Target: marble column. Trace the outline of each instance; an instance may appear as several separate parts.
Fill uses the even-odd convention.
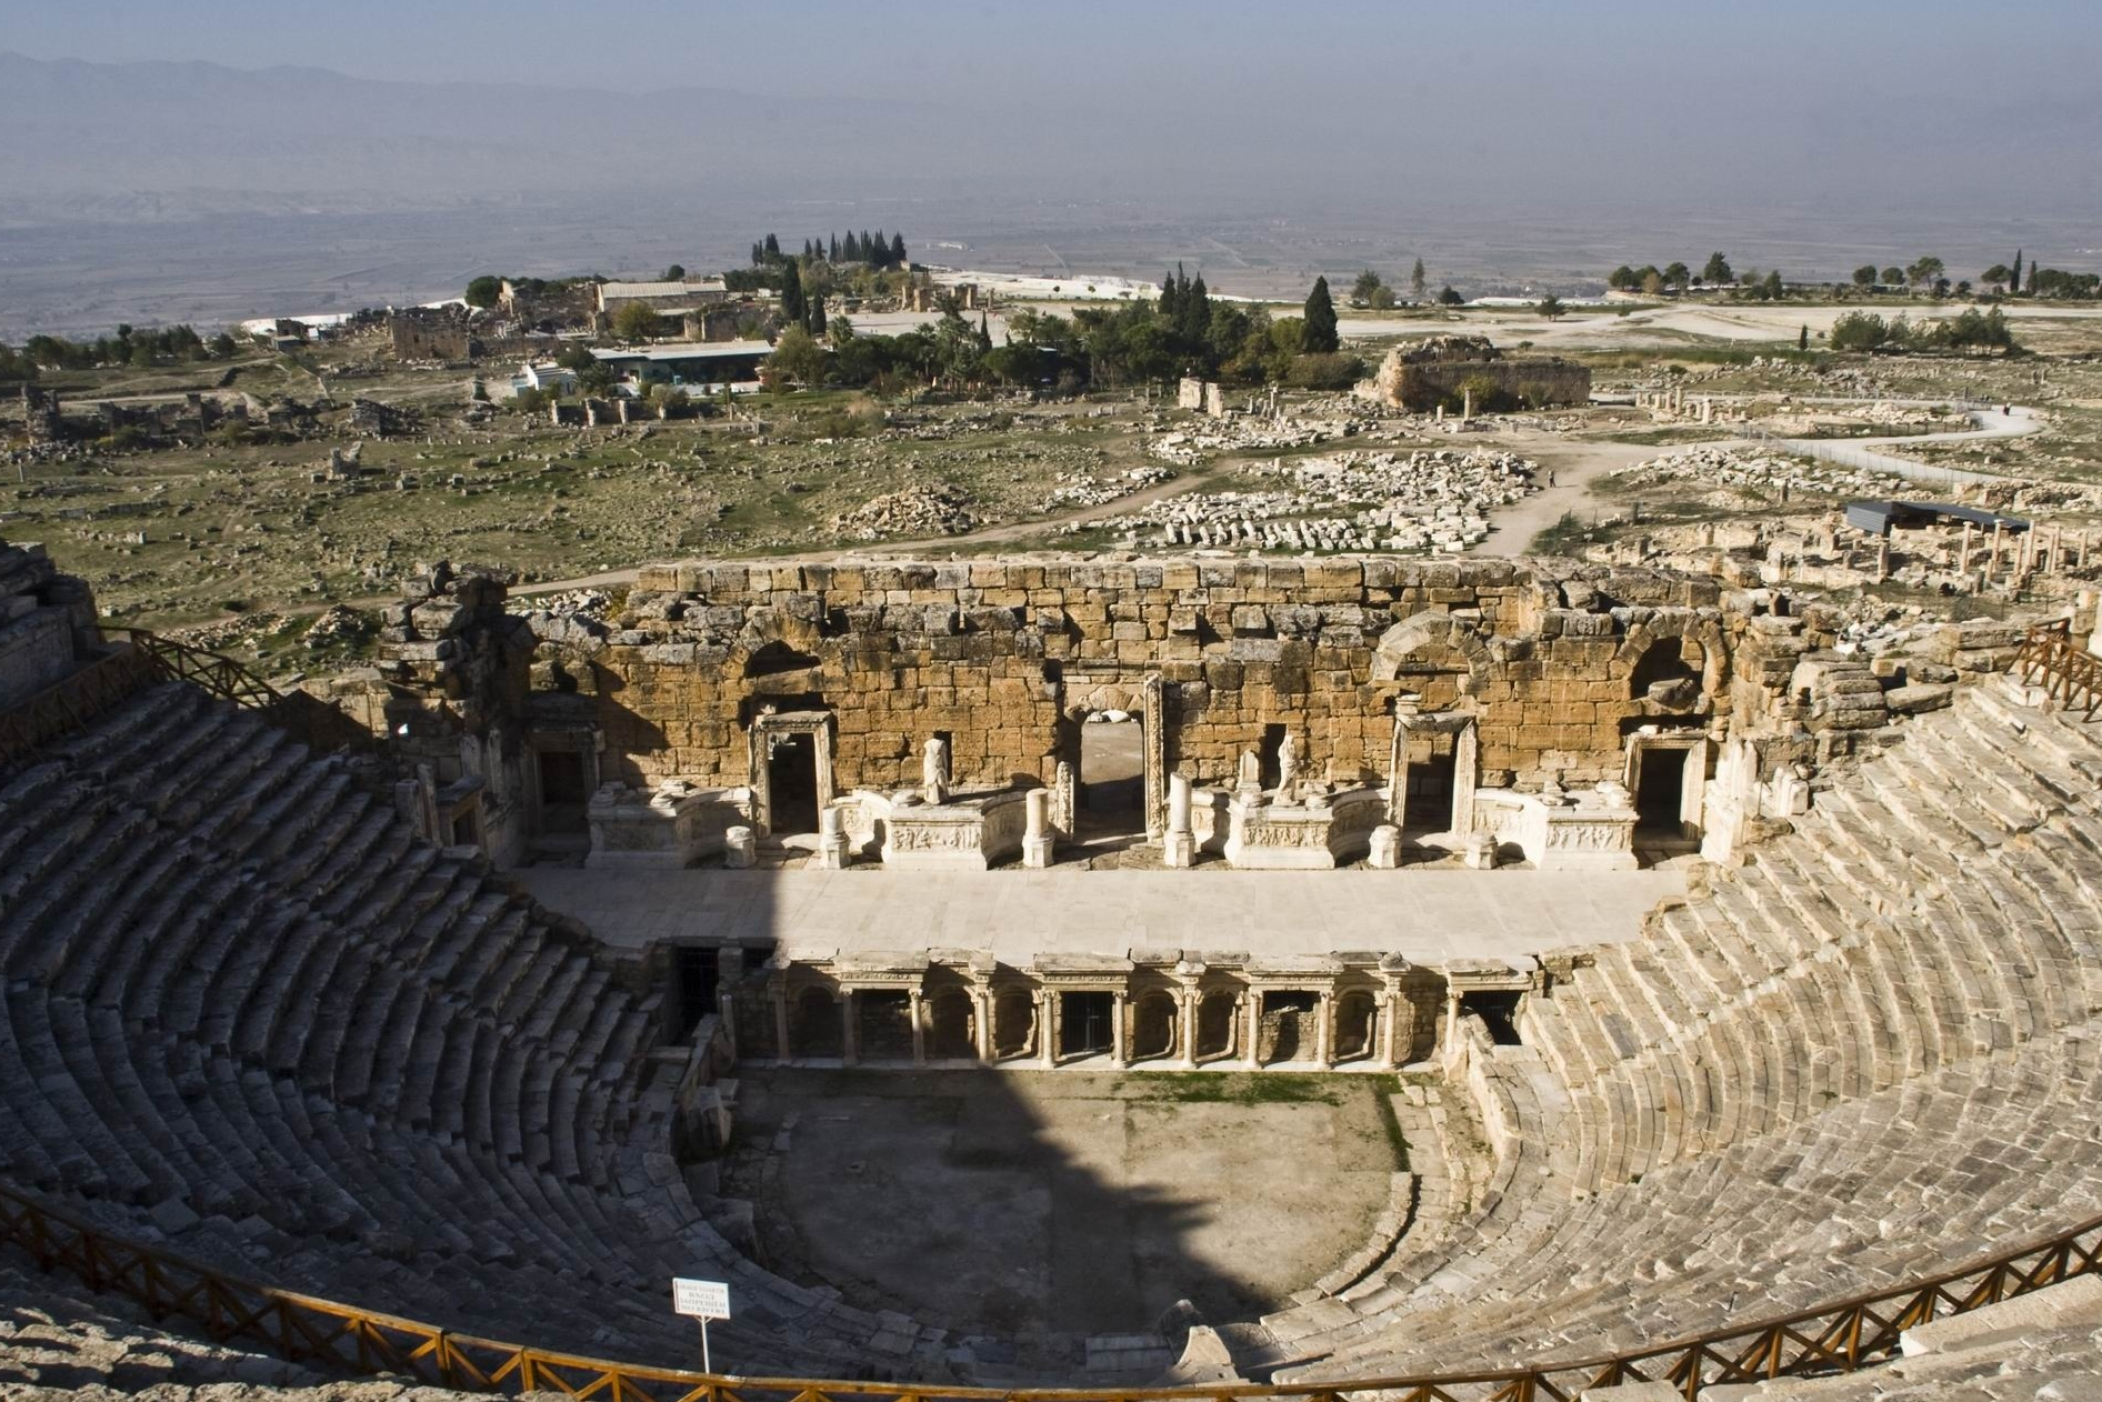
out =
[[[1335,1057],[1335,1031],[1334,1027],[1336,1000],[1333,991],[1324,991],[1318,995],[1315,1017],[1316,1021],[1315,1060],[1324,1069],[1333,1068]]]
[[[1039,997],[1038,1028],[1038,1052],[1042,1066],[1047,1069],[1056,1067],[1058,1063],[1057,1046],[1057,1016],[1058,994],[1051,990],[1043,990]]]
[[[925,1002],[919,990],[908,990],[912,1056],[914,1066],[922,1066],[926,1063]]]
[[[1182,1069],[1193,1069],[1197,1066],[1196,1051],[1200,1006],[1200,996],[1195,989],[1185,989],[1180,996],[1178,1024],[1179,1040],[1177,1066]]]
[[[1260,1068],[1261,991],[1251,987],[1246,994],[1244,1014],[1244,1026],[1245,1044],[1243,1050],[1243,1057],[1246,1067],[1251,1070]]]
[[[1130,1067],[1128,1023],[1130,1003],[1127,994],[1117,990],[1113,995],[1113,1013],[1111,1054],[1113,1064],[1120,1069]]]
[[[773,990],[772,999],[776,1038],[776,1059],[783,1062],[791,1060],[788,1006],[785,987],[777,987]]]
[[[995,1060],[992,1020],[994,1001],[990,993],[984,990],[977,990],[971,995],[974,1012],[974,1040],[977,1057],[981,1063],[990,1064]]]

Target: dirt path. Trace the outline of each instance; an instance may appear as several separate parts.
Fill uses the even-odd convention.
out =
[[[920,552],[1025,539],[1071,524],[1077,524],[1141,509],[1157,501],[1205,487],[1229,460],[1107,502],[1047,517],[983,528],[958,535],[874,542],[822,551],[796,553],[795,559],[822,562],[849,557],[909,555]],[[635,583],[640,568],[628,568],[568,579],[519,585],[509,592],[513,596],[607,587]],[[729,561],[772,557],[727,555],[709,557]]]
[[[1493,513],[1489,535],[1465,553],[1475,556],[1514,557],[1527,553],[1535,536],[1559,522],[1565,513],[1579,509],[1589,497],[1589,484],[1599,475],[1667,451],[1654,445],[1611,441],[1577,441],[1558,435],[1532,431],[1497,436],[1497,445],[1523,455],[1541,464],[1543,484],[1550,469],[1555,483],[1514,506]]]

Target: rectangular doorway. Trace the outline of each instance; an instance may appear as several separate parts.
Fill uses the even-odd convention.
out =
[[[1451,735],[1435,734],[1428,737],[1424,754],[1411,753],[1408,760],[1402,818],[1405,829],[1421,833],[1442,833],[1452,830],[1457,770],[1456,743]]]
[[[1113,1049],[1114,994],[1106,992],[1061,992],[1059,1051],[1061,1060],[1107,1053]]]
[[[1688,748],[1650,745],[1637,750],[1635,796],[1638,831],[1644,834],[1677,840],[1685,836],[1684,802]]]
[[[816,736],[807,730],[768,736],[767,773],[770,829],[774,835],[782,836],[815,833],[819,828]]]
[[[588,801],[584,756],[576,749],[540,749],[535,751],[540,802],[539,829],[544,834],[581,834],[588,831],[586,806]]]
[[[1082,840],[1143,835],[1146,829],[1144,781],[1145,757],[1143,724],[1137,719],[1105,720],[1093,717],[1080,726],[1080,761],[1078,779],[1078,815]]]

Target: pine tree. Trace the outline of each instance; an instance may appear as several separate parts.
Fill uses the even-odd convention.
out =
[[[1212,314],[1205,282],[1200,274],[1191,284],[1180,308],[1181,318],[1179,330],[1186,349],[1193,355],[1202,357],[1205,352]]]
[[[803,260],[807,261],[812,258],[812,245],[807,238],[804,242],[801,256]]]
[[[1172,327],[1179,323],[1179,303],[1177,283],[1173,273],[1165,274],[1161,289],[1161,294],[1157,302],[1156,312],[1159,319],[1168,326]]]
[[[787,324],[800,324],[808,313],[798,267],[791,261],[784,267],[780,297],[782,317]]]
[[[840,261],[841,253],[840,240],[835,231],[830,237],[828,261],[835,264]]]
[[[781,256],[776,234],[770,233],[765,236],[764,249],[766,260],[770,262],[778,260]]]
[[[1414,262],[1410,276],[1411,297],[1420,302],[1425,296],[1427,287],[1426,270],[1420,255]]]
[[[1303,349],[1309,354],[1326,354],[1336,352],[1340,346],[1335,308],[1325,276],[1318,277],[1304,305]]]
[[[892,267],[906,267],[909,262],[906,246],[901,233],[893,233],[890,251]]]
[[[814,338],[821,338],[825,335],[827,323],[823,293],[816,293],[811,298],[805,327]]]
[[[889,243],[883,232],[879,227],[875,233],[874,240],[871,246],[870,260],[872,265],[880,270],[888,266]]]
[[[986,312],[982,310],[980,324],[977,334],[978,347],[981,354],[988,353],[992,348],[992,342],[989,332],[989,318]]]

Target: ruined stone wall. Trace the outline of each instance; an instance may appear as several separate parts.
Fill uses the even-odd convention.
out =
[[[956,785],[973,788],[1052,778],[1059,758],[1078,759],[1079,718],[1097,710],[1144,711],[1147,678],[1158,675],[1167,766],[1200,784],[1230,783],[1239,757],[1279,724],[1296,731],[1311,774],[1342,784],[1385,779],[1397,696],[1413,694],[1424,711],[1463,709],[1477,716],[1483,784],[1593,781],[1622,774],[1624,731],[1647,720],[1720,727],[1732,703],[1729,659],[1751,607],[1727,612],[1713,579],[1557,562],[1251,561],[1097,561],[1046,558],[963,563],[683,564],[645,568],[614,625],[535,621],[569,688],[592,697],[605,738],[606,777],[641,783],[674,776],[730,786],[749,781],[747,726],[763,708],[833,712],[837,787],[893,788],[917,783],[923,742],[946,731]],[[1635,675],[1642,658],[1660,646],[1694,675],[1693,683],[1649,693]]]
[[[1494,383],[1499,391],[1529,408],[1588,404],[1592,372],[1584,365],[1553,358],[1499,359],[1475,361],[1438,361],[1403,364],[1399,370],[1396,396],[1399,403],[1412,410],[1425,411],[1460,396],[1464,383],[1483,378]]]
[[[102,649],[102,643],[91,591],[82,579],[58,573],[41,544],[11,545],[0,539],[0,710],[10,707],[61,680]]]

